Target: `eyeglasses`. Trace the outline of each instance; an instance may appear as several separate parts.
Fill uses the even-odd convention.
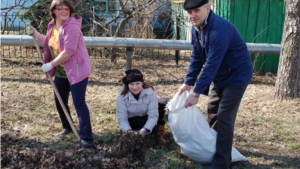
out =
[[[71,9],[67,8],[57,7],[59,8],[55,8],[59,11],[63,11],[63,10],[67,12],[71,11],[69,10]]]

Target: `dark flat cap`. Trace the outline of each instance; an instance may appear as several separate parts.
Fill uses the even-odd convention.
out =
[[[208,3],[208,0],[185,0],[183,6],[184,10],[194,9],[200,7],[205,4]]]

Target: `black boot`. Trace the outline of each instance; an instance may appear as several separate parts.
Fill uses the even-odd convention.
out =
[[[91,148],[93,145],[93,140],[80,140],[79,143],[78,147],[79,145],[79,148]]]
[[[57,135],[65,135],[69,134],[73,132],[72,130],[64,129]]]

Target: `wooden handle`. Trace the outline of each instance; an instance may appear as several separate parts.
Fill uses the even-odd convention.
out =
[[[72,130],[76,137],[79,142],[80,140],[80,138],[76,129],[65,106],[57,89],[49,72],[46,73],[46,74],[53,88],[57,98],[58,98],[60,104],[63,109],[65,116],[66,116],[69,123],[72,129]],[[33,34],[32,38],[33,36],[34,43],[37,49],[39,57],[42,63],[44,64],[44,59],[42,57],[41,53],[40,48],[36,41],[36,36],[35,38]]]

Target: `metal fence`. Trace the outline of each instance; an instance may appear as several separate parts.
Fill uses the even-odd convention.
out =
[[[169,19],[165,19],[169,26],[161,28],[158,30],[154,31],[155,25],[152,23],[158,21],[150,17],[141,17],[137,18],[132,18],[130,22],[126,23],[124,28],[121,32],[122,38],[117,38],[118,40],[114,37],[102,37],[101,39],[95,36],[97,31],[93,24],[91,28],[84,33],[88,49],[91,59],[97,63],[97,59],[104,58],[110,58],[112,63],[121,57],[127,57],[128,61],[133,56],[142,56],[146,58],[150,58],[153,60],[157,59],[172,60],[178,64],[179,59],[188,60],[191,50],[190,42],[180,40],[172,41],[176,39],[185,39],[182,33],[175,35],[174,31],[184,28],[185,29],[191,29],[182,23],[179,25],[175,25],[173,21]],[[2,58],[16,58],[25,60],[32,58],[38,58],[33,42],[31,45],[23,45],[21,40],[20,45],[7,45],[5,41],[2,45],[2,50],[1,52]],[[25,24],[22,28],[21,26],[16,27],[7,23],[13,23],[13,19],[9,17],[16,17],[14,14],[6,17],[6,29],[1,33],[9,35],[17,35],[25,37],[26,31],[25,29],[26,21],[21,19],[19,25]],[[255,53],[279,53],[280,49],[280,45],[272,44],[255,44],[247,43],[250,52]],[[116,31],[117,23],[113,23],[109,28],[105,35],[101,32],[101,36],[109,35],[113,35],[114,31]],[[139,45],[134,43],[140,43],[139,40],[133,40],[136,38],[140,38],[144,45]],[[131,63],[127,62],[127,68],[131,68]],[[159,45],[164,46],[163,44],[167,44],[168,47],[159,47]],[[5,39],[6,35],[2,35],[1,40]],[[170,40],[159,40],[165,38]],[[161,23],[162,27],[166,23]],[[125,44],[130,41],[130,45]],[[183,20],[183,19],[177,18],[177,20]],[[98,39],[95,42],[94,39]]]
[[[181,34],[180,37],[176,37],[175,33],[176,31],[176,27],[182,27],[180,28],[190,29],[189,26],[185,25],[184,22],[178,22],[178,20],[183,21],[188,20],[182,16],[176,16],[176,18],[172,18],[172,16],[164,16],[158,15],[133,17],[126,21],[119,34],[115,34],[116,30],[119,26],[120,22],[124,18],[120,16],[117,18],[112,15],[101,15],[101,18],[96,21],[89,17],[82,17],[82,29],[84,36],[105,37],[122,37],[139,38],[162,39],[174,39],[178,38],[185,39],[186,34]],[[2,11],[1,14],[1,34],[22,35],[26,34],[25,26],[29,24],[29,20],[24,19],[23,15],[21,15],[17,12],[12,12],[14,13],[8,15]],[[39,27],[35,28],[42,33],[46,33],[46,24]],[[105,25],[107,26],[105,28],[101,27]],[[113,23],[109,21],[114,20]]]
[[[161,39],[185,39],[182,33],[176,37],[175,30],[176,32],[176,27],[175,23],[172,18],[168,17],[163,18],[159,15],[155,15],[151,17],[144,17],[144,16],[132,18],[124,24],[125,25],[119,34],[123,37],[132,38]],[[6,15],[2,23],[1,24],[2,35],[26,35],[26,25],[29,21],[24,19],[20,19],[19,13],[16,12],[10,15]],[[114,34],[118,26],[119,22],[117,21],[110,24],[105,31],[99,29],[98,24],[102,24],[92,20],[90,23],[88,18],[83,18],[84,22],[89,22],[88,26],[83,24],[83,29],[84,36],[89,37],[119,37]],[[96,59],[100,57],[106,57],[114,59],[115,56],[126,56],[125,50],[121,48],[116,49],[112,49],[109,47],[89,47],[88,50],[90,55],[92,59]],[[12,47],[3,47],[1,52],[3,57],[13,58],[28,57],[32,57],[34,54],[34,48],[31,47],[16,46]],[[134,54],[141,55],[146,54],[154,59],[159,58],[166,58],[175,59],[175,54],[179,55],[178,51],[172,50],[144,49],[134,49]],[[103,21],[107,21],[112,19],[112,16],[106,15],[108,16],[101,16]],[[189,55],[189,52],[181,52],[181,57],[184,58]],[[45,32],[39,31],[43,34]],[[184,27],[182,24],[179,26]],[[4,14],[2,11],[2,17]],[[173,56],[170,58],[171,54]]]

